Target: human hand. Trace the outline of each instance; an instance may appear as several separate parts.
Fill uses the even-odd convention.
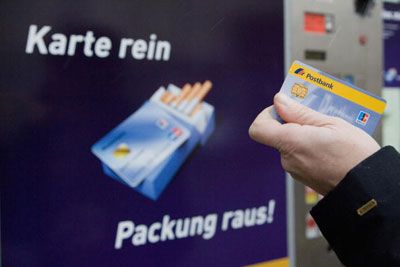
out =
[[[282,124],[271,116],[272,105],[259,114],[249,129],[249,135],[256,141],[278,149],[281,155],[281,161],[283,168],[299,181],[312,188],[320,194],[325,195],[337,185],[353,167],[380,149],[375,140],[362,130],[339,118],[324,115],[294,101],[282,93],[278,93],[274,98],[274,107],[281,118],[288,123]]]

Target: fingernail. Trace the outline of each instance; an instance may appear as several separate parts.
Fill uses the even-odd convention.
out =
[[[291,104],[293,100],[292,101],[289,97],[282,93],[278,93],[276,96],[275,100],[280,104],[286,106],[290,105]]]

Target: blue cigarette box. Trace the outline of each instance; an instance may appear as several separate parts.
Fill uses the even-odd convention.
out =
[[[214,107],[206,102],[202,102],[200,110],[192,116],[188,116],[165,104],[160,100],[162,96],[166,92],[166,88],[160,87],[153,95],[150,99],[143,104],[138,111],[145,108],[147,112],[163,110],[172,118],[177,121],[190,131],[190,135],[188,139],[172,153],[169,157],[152,169],[149,175],[139,184],[135,187],[133,187],[136,191],[153,200],[157,200],[185,161],[197,145],[205,145],[208,139],[214,130],[215,126],[215,116]],[[102,165],[104,173],[114,179],[119,181],[128,186],[109,166],[102,162]],[[168,87],[168,91],[178,95],[182,89],[174,85],[170,84]]]

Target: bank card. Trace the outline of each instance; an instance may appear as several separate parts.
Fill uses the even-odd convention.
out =
[[[372,135],[386,107],[386,101],[382,98],[323,72],[318,70],[299,61],[295,61],[290,68],[285,80],[280,91],[294,100],[317,111],[330,116],[340,117],[355,126]],[[274,109],[273,114],[278,120],[281,120]]]
[[[143,106],[105,136],[92,146],[92,152],[119,177],[127,184],[132,187],[138,186],[157,166],[163,162],[190,137],[190,132],[182,125],[166,112],[159,108],[156,104],[147,103]]]

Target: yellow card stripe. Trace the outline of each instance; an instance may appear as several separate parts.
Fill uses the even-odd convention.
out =
[[[275,260],[258,263],[246,266],[247,267],[288,267],[289,265],[289,259],[287,258],[281,258],[279,259],[275,259]]]
[[[385,102],[353,88],[337,81],[312,70],[300,64],[295,63],[290,67],[289,73],[303,80],[311,83],[325,90],[342,97],[354,103],[364,107],[375,112],[379,114],[383,114],[386,106]],[[303,75],[297,74],[296,75],[295,71],[300,68],[304,69],[305,73]]]

